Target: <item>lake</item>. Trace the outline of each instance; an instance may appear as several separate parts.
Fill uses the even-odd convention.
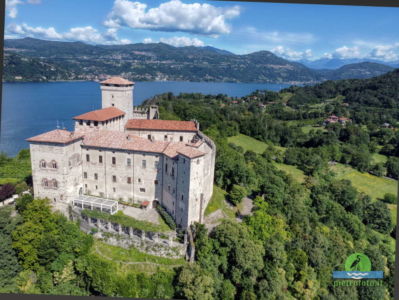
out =
[[[73,131],[73,124],[72,117],[93,110],[101,108],[101,95],[99,84],[95,82],[51,82],[49,83],[3,83],[2,117],[1,124],[0,151],[12,156],[16,155],[20,150],[30,146],[24,139],[55,129],[57,125]],[[171,92],[176,95],[182,93],[223,94],[233,97],[239,97],[247,95],[256,90],[270,90],[277,91],[290,85],[278,84],[224,83],[192,82],[136,82],[134,93],[134,106],[140,105],[145,100],[161,93]]]

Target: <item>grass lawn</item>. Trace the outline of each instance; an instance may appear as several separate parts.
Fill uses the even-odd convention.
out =
[[[255,152],[256,153],[261,154],[265,151],[268,146],[269,145],[264,142],[260,141],[256,139],[243,134],[239,134],[239,135],[231,137],[228,138],[228,142],[236,145],[241,147],[246,151],[250,150]],[[286,148],[278,146],[273,146],[281,151],[285,151]]]
[[[387,156],[381,154],[375,153],[373,154],[372,155],[372,161],[374,164],[379,163],[386,163],[387,159],[388,160]]]
[[[212,213],[220,209],[230,218],[235,218],[235,211],[227,204],[225,199],[226,199],[227,192],[215,185],[213,187],[213,193],[212,197],[207,206],[204,214],[207,216]]]
[[[380,177],[375,176],[368,173],[362,173],[348,166],[341,164],[337,164],[331,168],[337,175],[337,179],[347,179],[351,181],[353,186],[359,191],[369,195],[375,200],[378,199],[382,199],[385,193],[397,194],[397,184],[398,184],[396,180]],[[393,204],[388,205],[390,210],[393,221],[396,225],[396,206],[397,205]]]
[[[324,131],[328,131],[323,127],[321,126],[305,125],[301,127],[301,128],[303,132],[303,133],[307,134],[312,130],[320,130],[326,132]]]
[[[186,263],[184,259],[175,259],[160,257],[141,252],[133,247],[127,249],[120,247],[110,245],[95,239],[91,252],[91,253],[115,264],[116,267],[119,273],[124,274],[128,272],[133,272],[156,273],[159,268],[172,271],[174,267],[180,266]]]
[[[303,183],[306,176],[305,176],[303,171],[294,166],[280,163],[274,163],[274,164],[278,169],[283,171],[290,175],[296,180],[301,183]]]

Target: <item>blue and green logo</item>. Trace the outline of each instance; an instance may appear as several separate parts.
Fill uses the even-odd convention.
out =
[[[369,258],[365,254],[361,253],[353,253],[346,259],[345,264],[345,271],[333,271],[333,279],[353,279],[357,280],[364,279],[383,279],[383,271],[371,271],[371,262]]]

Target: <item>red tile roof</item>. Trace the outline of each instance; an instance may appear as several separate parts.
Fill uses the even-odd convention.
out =
[[[118,117],[125,115],[125,113],[121,110],[115,107],[107,107],[109,108],[105,108],[88,112],[78,116],[74,117],[75,120],[81,120],[100,121],[105,121]]]
[[[130,119],[126,124],[125,129],[150,130],[154,130],[187,131],[197,132],[198,131],[193,121],[186,121],[164,120],[157,120],[135,119]]]
[[[100,82],[100,84],[104,84],[121,85],[132,85],[135,83],[130,81],[129,81],[121,77],[112,77],[108,79]]]
[[[56,129],[27,139],[28,142],[37,142],[50,143],[65,144],[74,141],[83,137],[81,134],[79,134],[65,130],[61,129]]]
[[[195,149],[194,149],[191,147],[185,147],[177,150],[178,153],[190,158],[194,158],[199,157],[204,155],[204,153]]]

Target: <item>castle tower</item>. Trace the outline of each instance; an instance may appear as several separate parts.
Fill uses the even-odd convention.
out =
[[[102,96],[102,108],[115,107],[125,112],[125,119],[128,120],[133,118],[133,92],[134,82],[129,81],[120,77],[113,77],[101,82],[100,81],[101,86]]]

